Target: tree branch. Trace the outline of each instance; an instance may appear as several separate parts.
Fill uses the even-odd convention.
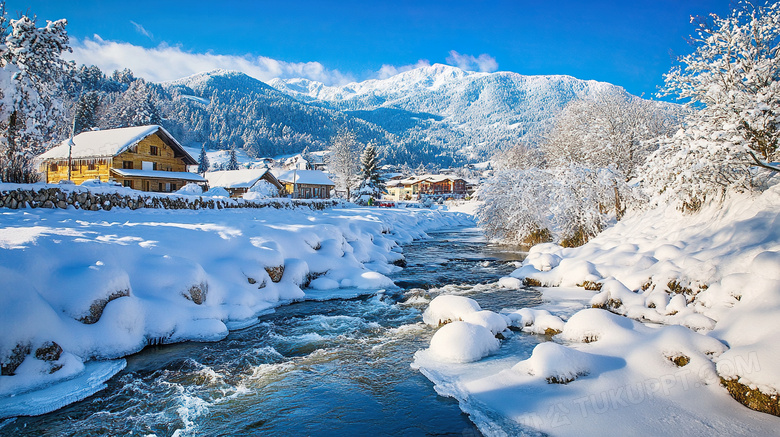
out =
[[[778,166],[763,162],[756,156],[752,150],[748,150],[748,154],[750,155],[757,165],[763,168],[776,172],[780,172],[780,167]]]

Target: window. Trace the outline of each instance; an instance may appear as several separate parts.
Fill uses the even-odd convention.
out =
[[[159,183],[158,186],[158,190],[159,192],[163,192],[163,183]]]
[[[174,183],[172,183],[170,188],[172,189],[169,191],[176,191],[177,187],[178,186]]]
[[[123,161],[122,164],[122,168],[125,169],[133,169],[133,161]]]
[[[53,172],[59,171],[58,170],[58,165],[56,164],[50,164],[49,170]]]
[[[150,154],[154,156],[158,156],[159,154],[159,150],[157,146],[150,146]]]
[[[88,163],[87,166],[89,171],[93,171],[96,170],[96,165],[93,163]]]
[[[132,180],[123,180],[123,185],[124,187],[133,188],[133,185]]]

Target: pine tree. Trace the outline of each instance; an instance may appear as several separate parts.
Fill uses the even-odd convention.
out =
[[[364,150],[361,156],[361,168],[362,180],[359,189],[359,194],[369,196],[375,199],[381,197],[384,190],[384,185],[381,179],[379,164],[378,150],[373,143],[369,143]]]
[[[237,158],[235,147],[236,146],[232,146],[230,152],[230,159],[227,165],[226,170],[238,170],[239,168],[239,164]]]
[[[74,118],[74,135],[88,130],[94,127],[98,126],[98,109],[100,101],[100,98],[98,93],[94,91],[89,91],[83,94],[82,94],[77,103]]]
[[[207,154],[205,150],[205,145],[202,146],[198,161],[198,168],[197,173],[203,174],[209,170],[209,162]]]

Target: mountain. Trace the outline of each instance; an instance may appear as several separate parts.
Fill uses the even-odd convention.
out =
[[[275,79],[269,82],[272,87],[300,101],[340,111],[380,126],[389,132],[411,141],[420,140],[457,152],[470,159],[481,159],[489,156],[498,149],[522,141],[535,142],[540,134],[550,127],[557,115],[568,102],[575,99],[587,99],[597,93],[608,91],[623,92],[622,88],[607,83],[581,80],[568,76],[526,76],[510,72],[483,73],[466,71],[450,66],[436,64],[407,71],[386,79],[353,83],[338,87],[304,79]]]
[[[163,125],[185,145],[194,146],[204,143],[211,149],[227,149],[235,146],[246,151],[250,156],[258,157],[273,156],[301,152],[305,147],[315,151],[327,148],[330,139],[340,127],[346,126],[356,132],[358,139],[364,142],[372,140],[386,145],[397,142],[387,131],[371,123],[340,111],[299,101],[243,73],[223,70],[207,72],[160,84],[166,97],[160,104]]]

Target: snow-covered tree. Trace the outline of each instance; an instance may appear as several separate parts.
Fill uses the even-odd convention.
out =
[[[336,179],[337,188],[342,191],[345,191],[349,200],[351,190],[355,187],[360,179],[360,163],[359,159],[362,146],[358,141],[354,132],[346,128],[341,128],[338,132],[331,140],[330,153],[327,157],[328,170]]]
[[[760,187],[762,174],[751,167],[778,159],[778,142],[780,138],[780,61],[778,57],[780,38],[780,2],[756,6],[750,2],[740,2],[725,19],[713,14],[697,23],[696,37],[691,38],[697,49],[692,53],[679,59],[680,63],[665,76],[664,94],[678,97],[691,109],[682,130],[669,139],[661,142],[661,147],[649,161],[646,173],[649,188],[686,210],[695,210],[706,201],[718,198],[729,189],[752,190]]]
[[[235,146],[234,146],[232,147],[231,147],[229,160],[227,164],[225,169],[228,170],[238,170],[239,168]]]
[[[98,111],[100,103],[100,97],[98,93],[94,91],[87,91],[81,95],[76,104],[73,125],[74,135],[98,126]]]
[[[542,168],[546,166],[545,157],[543,152],[537,147],[524,143],[517,143],[511,147],[495,154],[490,160],[496,163],[496,168],[500,170],[515,169]]]
[[[309,170],[313,168],[313,164],[312,163],[314,158],[310,151],[308,146],[307,145],[301,153],[301,159],[306,162],[305,163],[305,170]]]
[[[363,151],[361,158],[361,169],[362,179],[358,191],[358,195],[363,196],[368,196],[375,199],[380,198],[384,190],[384,185],[381,178],[380,167],[380,159],[378,155],[378,149],[373,143],[369,142]]]
[[[0,139],[0,166],[2,170],[0,181],[30,182],[38,179],[33,165],[33,159],[58,139],[59,131],[70,127],[70,123],[65,123],[62,99],[64,78],[71,74],[72,66],[61,57],[62,53],[70,50],[65,20],[48,21],[45,27],[37,28],[35,18],[23,16],[16,20],[10,20],[10,26],[0,32],[5,35],[5,45],[0,48],[0,129],[4,134]]]
[[[621,217],[625,208],[619,187],[638,176],[639,170],[648,156],[657,146],[654,139],[668,135],[677,126],[680,109],[673,105],[645,100],[627,94],[621,91],[602,93],[589,100],[580,100],[570,103],[561,114],[547,140],[542,146],[549,166],[571,168],[572,165],[595,170],[604,169],[600,174],[611,175],[614,195],[612,204],[617,218]],[[584,183],[594,179],[583,179]]]
[[[114,105],[113,110],[115,114],[113,122],[113,127],[118,127],[137,126],[161,124],[162,120],[157,103],[159,99],[157,90],[155,85],[150,84],[141,79],[136,79],[121,96]]]
[[[198,168],[197,172],[202,175],[209,170],[209,160],[207,154],[205,150],[205,145],[202,145],[200,154],[198,160]]]

